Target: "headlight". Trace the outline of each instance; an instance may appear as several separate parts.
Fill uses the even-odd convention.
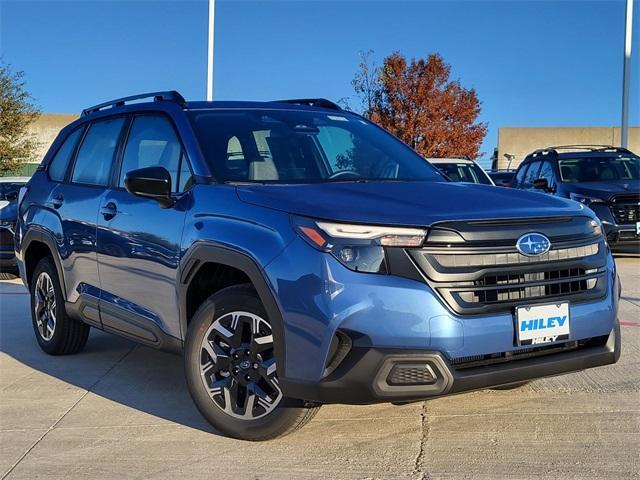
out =
[[[604,200],[596,197],[592,197],[575,193],[570,193],[570,199],[577,201],[587,206],[594,204],[604,204],[607,202]]]
[[[599,219],[595,218],[597,219],[594,219],[590,220],[590,224],[593,229],[595,235],[602,235],[603,232],[602,225]]]
[[[425,229],[351,224],[317,221],[306,218],[292,216],[292,222],[296,230],[305,241],[315,248],[329,253],[349,269],[360,272],[379,273],[387,273],[383,246],[404,247],[416,247],[422,245],[427,233]]]

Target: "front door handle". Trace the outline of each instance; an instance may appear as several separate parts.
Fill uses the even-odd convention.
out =
[[[101,207],[100,212],[107,221],[112,219],[116,216],[118,212],[116,204],[112,202],[108,202],[105,206]]]

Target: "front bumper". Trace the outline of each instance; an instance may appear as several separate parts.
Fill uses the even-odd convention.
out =
[[[563,374],[615,363],[619,359],[621,350],[619,324],[608,335],[600,344],[588,345],[575,350],[507,362],[499,364],[458,369],[441,353],[436,351],[409,351],[373,348],[354,352],[351,360],[347,361],[336,371],[318,383],[310,383],[282,380],[281,385],[288,396],[318,403],[367,404],[385,402],[408,402],[483,389]],[[414,366],[420,365],[429,370],[434,380],[412,385],[408,384],[398,385],[389,380],[394,366],[403,364]]]
[[[513,315],[507,311],[483,315],[458,315],[451,311],[426,283],[397,276],[359,273],[348,270],[329,255],[318,253],[299,239],[288,246],[287,254],[279,256],[266,266],[265,272],[275,292],[283,320],[284,359],[279,360],[279,378],[286,396],[324,403],[349,403],[404,402],[511,383],[574,371],[615,362],[620,354],[617,318],[619,284],[612,257],[607,255],[606,268],[608,278],[606,295],[600,299],[570,304],[571,328],[570,343],[584,342],[590,339],[600,339],[600,344],[586,344],[570,350],[533,357],[526,356],[527,347],[518,345],[515,339]],[[437,380],[413,386],[384,385],[397,361],[429,366]],[[460,366],[460,360],[496,354],[519,356],[517,360],[478,367]],[[348,348],[335,347],[335,339],[342,334],[349,338]],[[343,350],[349,352],[333,365],[337,353]]]

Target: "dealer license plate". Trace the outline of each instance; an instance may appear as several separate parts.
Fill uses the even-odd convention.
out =
[[[555,304],[527,306],[516,307],[516,319],[517,337],[519,345],[533,345],[557,342],[567,340],[570,334],[569,302]]]

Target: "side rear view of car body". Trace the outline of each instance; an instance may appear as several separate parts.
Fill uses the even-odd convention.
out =
[[[138,96],[93,107],[60,133],[21,198],[16,239],[17,258],[23,280],[30,290],[34,331],[41,347],[50,354],[76,353],[85,346],[90,326],[130,338],[148,346],[183,353],[189,392],[204,417],[223,433],[242,439],[261,440],[287,434],[307,422],[323,403],[409,402],[484,388],[513,386],[532,379],[614,363],[621,353],[617,316],[619,285],[614,263],[597,217],[578,202],[527,192],[450,182],[406,145],[372,123],[323,99],[270,102],[186,102],[177,92],[155,92],[146,103]]]

